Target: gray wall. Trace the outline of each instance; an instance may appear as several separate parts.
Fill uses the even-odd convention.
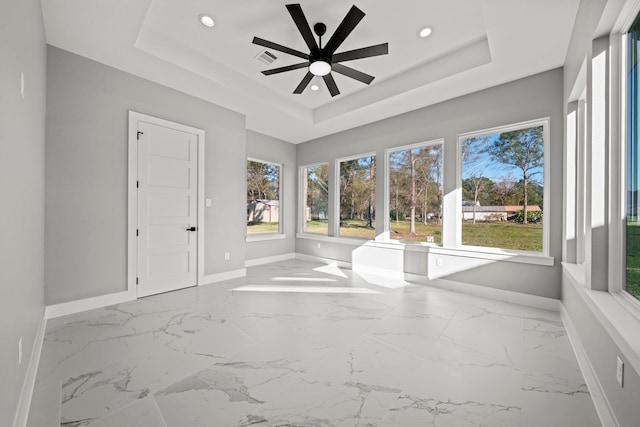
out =
[[[2,204],[0,210],[0,344],[0,426],[12,425],[39,323],[43,319],[44,301],[44,177],[46,48],[40,1],[36,0],[0,2],[0,199]],[[23,337],[23,363],[18,365],[18,340]],[[20,95],[20,75],[23,71],[25,78],[25,98]]]
[[[244,237],[245,223],[246,142],[245,116],[51,46],[48,50],[48,61],[46,177],[46,304],[52,304],[125,291],[127,279],[127,148],[128,110],[135,111],[205,130],[205,197],[213,199],[213,208],[205,208],[205,275],[244,269],[245,249]],[[231,259],[224,262],[224,252],[231,252]]]
[[[579,293],[569,277],[563,277],[562,295],[563,305],[580,337],[580,341],[598,378],[599,382],[614,413],[620,427],[637,427],[640,422],[640,377],[626,358],[598,319],[591,310],[585,300]],[[620,388],[616,380],[616,356],[621,356],[624,363],[624,388]]]
[[[575,287],[568,276],[563,276],[562,295],[562,303],[574,326],[592,367],[620,426],[638,426],[640,418],[640,376],[623,356],[623,352],[609,335],[600,320],[586,301],[583,289],[584,282]],[[589,56],[592,49],[592,40],[602,36],[607,26],[602,19],[605,6],[611,6],[614,2],[602,0],[592,0],[588,2],[581,2],[566,59],[564,70],[564,91],[563,106],[576,99],[570,99],[571,92],[579,78],[579,72],[585,58]],[[620,388],[616,382],[615,372],[616,366],[616,356],[621,356],[625,362],[625,388]],[[595,241],[594,245],[607,245],[607,238],[603,240]],[[605,21],[611,21],[611,17],[604,17]],[[600,282],[593,287],[603,287]]]
[[[286,237],[282,239],[248,242],[246,246],[246,261],[281,255],[295,253],[296,214],[297,200],[297,179],[296,156],[296,145],[253,131],[247,131],[247,157],[259,160],[282,164],[281,191],[282,198],[280,207],[281,211],[283,231]]]
[[[482,267],[448,275],[446,279],[558,299],[560,295],[560,276],[562,213],[562,144],[564,122],[562,108],[562,69],[558,69],[478,92],[371,124],[298,145],[298,164],[310,164],[318,162],[329,162],[330,166],[339,158],[374,151],[379,159],[384,159],[384,149],[420,142],[444,138],[444,194],[455,191],[458,134],[535,119],[550,117],[550,154],[545,166],[550,170],[550,198],[544,220],[550,222],[550,256],[555,258],[556,264],[552,267],[503,262],[494,262]],[[315,240],[297,239],[296,250],[301,253],[317,255],[349,262],[353,246],[338,243],[322,244],[322,250],[317,250]],[[422,255],[412,253],[406,259],[404,264],[406,273],[423,274],[427,260],[425,255],[422,263],[415,258]],[[378,162],[376,191],[377,212],[382,212],[384,177],[382,162]]]

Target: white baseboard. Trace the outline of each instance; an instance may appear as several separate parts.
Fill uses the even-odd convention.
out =
[[[237,278],[245,277],[247,272],[245,267],[241,269],[226,272],[208,275],[204,276],[199,282],[200,286]]]
[[[103,307],[130,301],[135,300],[136,296],[135,292],[127,291],[117,293],[104,295],[63,303],[51,305],[47,306],[45,312],[45,318],[50,319],[66,315]]]
[[[31,354],[29,358],[29,363],[20,396],[14,420],[13,427],[26,427],[37,373],[47,321],[46,317],[43,315],[35,336]]]
[[[294,259],[296,258],[296,253],[289,253],[285,254],[255,259],[245,261],[245,267],[250,267],[267,264]]]
[[[295,259],[306,261],[323,263],[329,265],[335,265],[340,268],[351,269],[352,267],[352,263],[333,259],[320,257],[306,254],[296,253],[295,255]]]
[[[581,370],[603,427],[619,427],[619,425],[601,384],[582,344],[574,324],[563,304],[560,304],[560,314]]]
[[[555,299],[528,294],[476,285],[442,279],[427,280],[427,285],[443,289],[455,291],[486,298],[532,307],[558,312],[560,309],[560,301]]]

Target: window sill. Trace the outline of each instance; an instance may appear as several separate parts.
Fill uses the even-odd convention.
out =
[[[285,239],[287,235],[280,233],[265,233],[263,234],[257,234],[247,235],[246,237],[246,241],[247,243],[264,241],[275,240]]]
[[[499,261],[548,266],[555,266],[555,258],[543,254],[521,251],[512,251],[480,247],[466,246],[468,247],[458,247],[454,248],[446,247],[433,247],[429,250],[435,254],[448,255],[473,258]]]
[[[362,238],[343,237],[337,236],[329,236],[321,234],[305,233],[297,233],[296,238],[328,242],[339,243],[354,245],[362,245],[373,240]]]
[[[569,281],[584,301],[590,310],[632,366],[636,372],[640,372],[640,336],[638,332],[640,328],[640,311],[634,301],[624,301],[628,298],[624,294],[592,290],[586,288],[584,272],[578,264],[562,263],[564,273],[570,277]]]
[[[309,233],[297,233],[296,238],[331,242],[382,248],[389,249],[394,249],[412,252],[420,252],[454,256],[499,261],[548,266],[555,266],[555,258],[546,255],[522,251],[509,251],[498,249],[474,247],[446,248],[433,243],[419,242],[408,242],[389,240],[371,240],[321,235],[317,235]]]

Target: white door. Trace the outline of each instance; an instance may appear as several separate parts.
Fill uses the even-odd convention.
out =
[[[198,135],[164,126],[143,121],[138,121],[137,129],[138,157],[137,210],[138,214],[137,229],[137,296],[141,297],[197,285],[197,219]]]

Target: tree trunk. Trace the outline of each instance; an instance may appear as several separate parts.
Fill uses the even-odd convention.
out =
[[[413,150],[409,150],[410,179],[410,192],[411,190],[410,199],[411,204],[410,215],[410,234],[415,234],[415,222],[416,200],[416,195],[415,160],[415,156]]]
[[[523,201],[524,210],[523,215],[523,224],[527,224],[528,222],[527,207],[528,209],[528,190],[527,188],[528,180],[525,173],[525,175],[523,178],[524,189],[523,196],[524,196]]]
[[[398,188],[396,188],[395,197],[395,213],[396,225],[399,225],[398,205],[398,198],[399,192]]]

